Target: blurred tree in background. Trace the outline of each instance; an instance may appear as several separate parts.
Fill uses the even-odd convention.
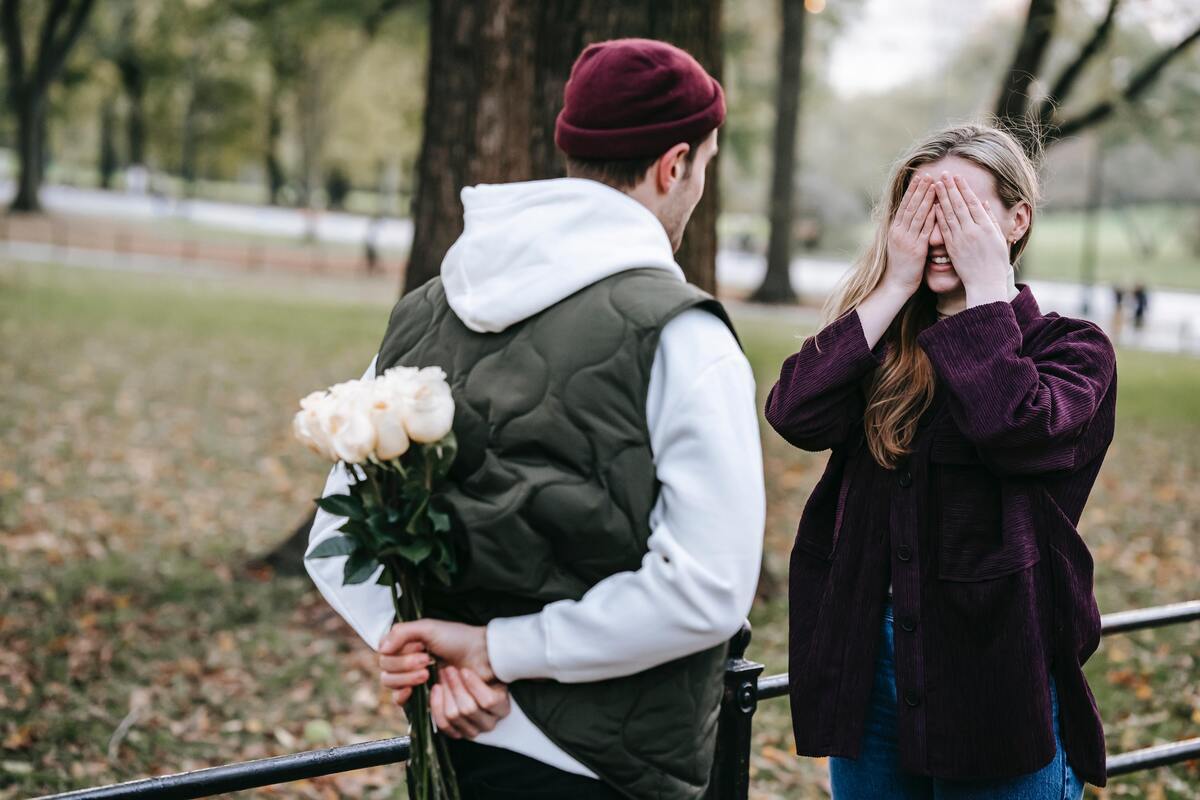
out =
[[[93,7],[82,0],[2,0],[6,57],[2,75],[10,112],[0,119],[0,145],[8,145],[19,208],[33,205],[44,172],[56,183],[134,188],[147,186],[159,193],[320,208],[339,198],[354,213],[414,216],[413,283],[429,275],[460,225],[457,192],[467,182],[561,175],[550,129],[571,60],[588,41],[619,35],[654,35],[685,45],[724,79],[730,107],[719,161],[722,235],[726,244],[764,253],[773,227],[785,253],[796,244],[844,259],[856,245],[888,163],[907,142],[936,125],[998,111],[1014,121],[1032,116],[1053,132],[1049,201],[1077,207],[1086,201],[1091,130],[1104,123],[1105,144],[1106,202],[1198,199],[1197,106],[1199,63],[1194,22],[1169,24],[1171,0],[1156,3],[1031,1],[1025,9],[986,12],[948,3],[946,45],[930,55],[928,70],[882,91],[840,89],[833,55],[860,16],[877,7],[869,0],[813,0],[803,36],[783,34],[782,0],[707,0],[700,2],[545,0],[530,3],[409,0],[108,0]],[[710,286],[717,201],[714,190],[700,208],[679,260]],[[783,101],[805,97],[790,148],[776,132]],[[799,64],[800,78],[784,87],[785,64]],[[804,48],[798,58],[785,60],[780,44]],[[773,216],[793,220],[792,231],[767,222]],[[783,290],[778,256],[771,286]],[[769,198],[793,198],[790,211]],[[42,29],[54,31],[43,54]]]
[[[1150,55],[1128,77],[1119,88],[1115,87],[1083,109],[1072,114],[1063,113],[1062,107],[1072,96],[1081,76],[1103,52],[1113,33],[1120,0],[1108,0],[1106,12],[1078,49],[1040,96],[1035,95],[1034,86],[1044,74],[1046,57],[1058,30],[1059,0],[1031,0],[1012,61],[1003,79],[995,111],[997,119],[1022,134],[1031,149],[1037,149],[1097,125],[1112,116],[1120,104],[1135,101],[1158,80],[1166,67],[1200,39],[1200,25],[1195,26],[1175,43]]]
[[[47,95],[52,83],[59,77],[68,55],[82,33],[93,5],[93,0],[56,0],[46,8],[38,21],[30,11],[30,4],[15,0],[4,0],[0,6],[0,25],[5,51],[8,108],[17,120],[17,150],[19,167],[16,194],[11,207],[17,211],[36,211],[40,208],[38,191],[42,181],[43,145],[45,138]]]

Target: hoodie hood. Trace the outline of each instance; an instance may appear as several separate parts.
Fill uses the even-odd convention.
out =
[[[447,252],[440,270],[448,303],[466,327],[477,332],[500,332],[596,282],[629,269],[656,268],[667,270],[684,282],[683,272],[675,262],[668,234],[653,213],[633,198],[602,183],[584,179],[566,178],[549,180],[467,187],[461,193],[464,210],[464,232]]]

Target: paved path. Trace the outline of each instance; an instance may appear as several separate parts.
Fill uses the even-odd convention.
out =
[[[1141,349],[1170,352],[1183,352],[1200,355],[1200,293],[1162,290],[1152,292],[1146,326],[1137,332],[1128,321],[1124,323],[1119,337],[1121,345]],[[1082,312],[1085,288],[1077,283],[1037,280],[1028,281],[1043,311],[1055,311],[1063,315],[1084,316],[1095,321],[1112,334],[1113,297],[1107,287],[1096,287],[1090,292],[1089,313]],[[848,262],[798,257],[791,265],[791,282],[807,301],[818,304],[830,293],[850,266]],[[760,256],[724,250],[718,257],[717,273],[718,285],[739,292],[748,292],[757,287],[765,271],[765,260]]]
[[[172,219],[240,232],[302,240],[306,235],[324,243],[361,244],[366,236],[371,217],[337,212],[318,212],[204,200],[179,201],[108,191],[49,185],[42,190],[43,203],[49,211],[80,216],[147,221]],[[1164,290],[1152,292],[1147,326],[1139,332],[1124,324],[1120,342],[1129,347],[1200,354],[1200,293]],[[792,283],[808,302],[817,303],[830,292],[850,265],[846,261],[797,258],[791,266]],[[766,264],[760,255],[723,250],[718,256],[717,275],[720,286],[740,293],[754,289],[760,280]],[[1080,316],[1086,288],[1076,283],[1034,280],[1029,282],[1044,309]],[[377,229],[377,243],[382,248],[406,250],[412,241],[412,224],[409,220],[383,219]],[[1092,289],[1089,316],[1107,328],[1112,318],[1112,296],[1105,286]],[[0,202],[12,195],[12,182],[0,182]],[[76,258],[95,264],[95,257],[77,254]]]

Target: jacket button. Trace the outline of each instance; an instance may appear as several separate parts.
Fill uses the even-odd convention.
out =
[[[915,707],[919,705],[921,701],[919,693],[912,689],[904,691],[904,700],[907,705],[911,707]]]
[[[910,561],[912,553],[910,546],[901,544],[897,549],[897,557],[902,561],[906,562]]]
[[[911,617],[904,617],[900,624],[903,631],[910,632],[916,631],[916,621]]]
[[[898,476],[898,483],[903,488],[910,488],[913,482],[911,471],[906,469],[900,472]]]

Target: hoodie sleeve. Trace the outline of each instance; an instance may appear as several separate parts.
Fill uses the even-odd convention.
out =
[[[547,678],[565,682],[596,681],[635,673],[726,641],[741,625],[753,601],[760,569],[765,511],[762,464],[753,375],[748,362],[725,325],[705,310],[685,311],[664,328],[651,373],[647,411],[660,494],[652,513],[649,549],[638,570],[612,575],[593,586],[581,599],[554,602],[535,614],[494,620],[488,625],[487,640],[492,667],[501,680]],[[631,627],[629,619],[646,620]]]

